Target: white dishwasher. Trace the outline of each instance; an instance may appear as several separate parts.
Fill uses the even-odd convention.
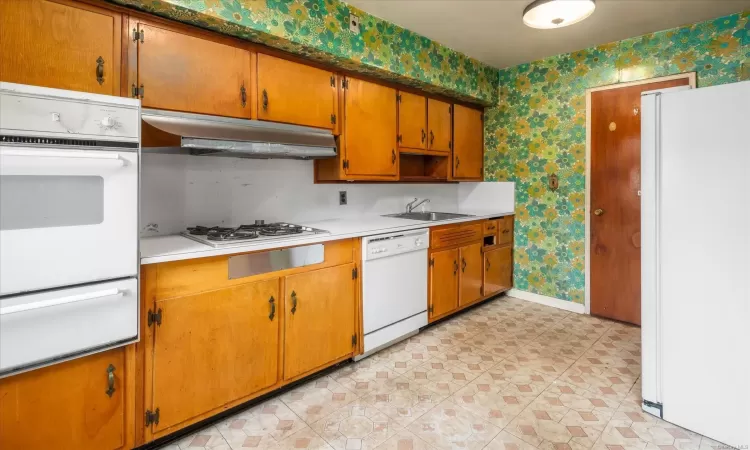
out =
[[[363,239],[363,263],[362,267],[363,301],[364,353],[360,358],[414,334],[428,324],[427,307],[427,293],[429,228],[370,236]]]

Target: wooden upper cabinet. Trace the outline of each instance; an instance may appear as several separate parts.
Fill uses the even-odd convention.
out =
[[[479,300],[482,296],[483,273],[482,272],[483,267],[482,258],[482,243],[480,242],[459,248],[460,258],[460,271],[459,306],[467,305]]]
[[[428,148],[434,151],[449,152],[451,148],[452,130],[452,104],[429,98],[427,110],[428,122]]]
[[[397,125],[396,91],[389,87],[353,78],[347,78],[344,92],[345,104],[344,138],[345,171],[347,175],[381,178],[398,176]]]
[[[512,287],[512,248],[508,246],[489,250],[484,253],[484,295],[490,295],[494,293],[507,290]]]
[[[338,120],[336,79],[333,72],[263,54],[257,54],[257,106],[259,119],[329,129],[333,129]]]
[[[133,87],[143,87],[142,102],[143,107],[231,117],[251,118],[251,52],[228,44],[164,27],[132,20],[130,24],[142,34],[142,39],[130,40],[132,47],[137,47],[137,81]]]
[[[430,265],[429,308],[428,310],[430,319],[438,318],[454,310],[458,307],[458,273],[460,269],[459,249],[451,249],[432,253]]]
[[[483,181],[483,128],[482,111],[465,107],[460,105],[454,105],[454,117],[453,174],[454,179]]]
[[[82,3],[64,3],[41,0],[1,0],[0,5],[0,81],[17,83],[111,95],[120,95],[121,45],[121,14]]]
[[[427,100],[424,96],[413,94],[406,92],[398,91],[398,135],[399,147],[419,149],[423,149],[427,148]]]
[[[353,263],[289,276],[285,278],[285,320],[284,379],[288,380],[300,376],[353,353],[356,345],[352,338],[355,334],[356,302],[356,281],[352,275],[356,264]]]
[[[0,381],[0,449],[44,450],[52,448],[59,450],[114,450],[126,447],[125,424],[125,348],[119,348],[9,377]],[[112,390],[111,395],[107,393],[110,389],[110,373]]]
[[[155,411],[158,407],[160,414],[159,423],[152,425],[152,433],[158,433],[275,384],[278,378],[280,332],[279,327],[280,307],[279,278],[250,283],[188,296],[157,301],[155,307],[161,309],[162,321],[155,329],[151,374],[153,382],[152,404],[147,404],[146,408]]]

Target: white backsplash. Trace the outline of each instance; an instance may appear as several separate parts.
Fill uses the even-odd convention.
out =
[[[498,189],[481,189],[483,197],[492,203],[487,208],[513,209],[513,183],[411,184],[387,183],[361,184],[347,183],[313,184],[313,162],[296,160],[260,160],[216,157],[151,154],[144,154],[142,161],[141,212],[141,228],[143,236],[174,234],[192,225],[232,225],[251,223],[255,220],[298,222],[353,217],[364,214],[385,214],[403,211],[406,203],[416,198],[430,198],[427,210],[457,211],[462,208],[460,202],[471,198],[471,209],[483,204],[476,194],[471,195],[472,186],[493,185]],[[348,202],[346,206],[339,205],[339,191],[347,191]],[[150,231],[149,223],[158,225],[158,231]]]

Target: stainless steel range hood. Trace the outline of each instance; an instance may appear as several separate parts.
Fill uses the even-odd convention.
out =
[[[312,159],[332,157],[336,155],[336,143],[331,131],[314,128],[262,121],[239,119],[148,109],[142,109],[142,147],[144,151],[159,153],[170,153],[248,158],[263,158]]]

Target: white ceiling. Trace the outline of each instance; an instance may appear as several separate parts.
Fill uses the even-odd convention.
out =
[[[522,11],[533,0],[345,0],[349,3],[369,13],[411,30],[498,68],[503,68],[593,46],[722,16],[750,9],[750,0],[596,0],[596,9],[592,16],[580,23],[554,30],[539,30],[526,27],[522,21]]]

